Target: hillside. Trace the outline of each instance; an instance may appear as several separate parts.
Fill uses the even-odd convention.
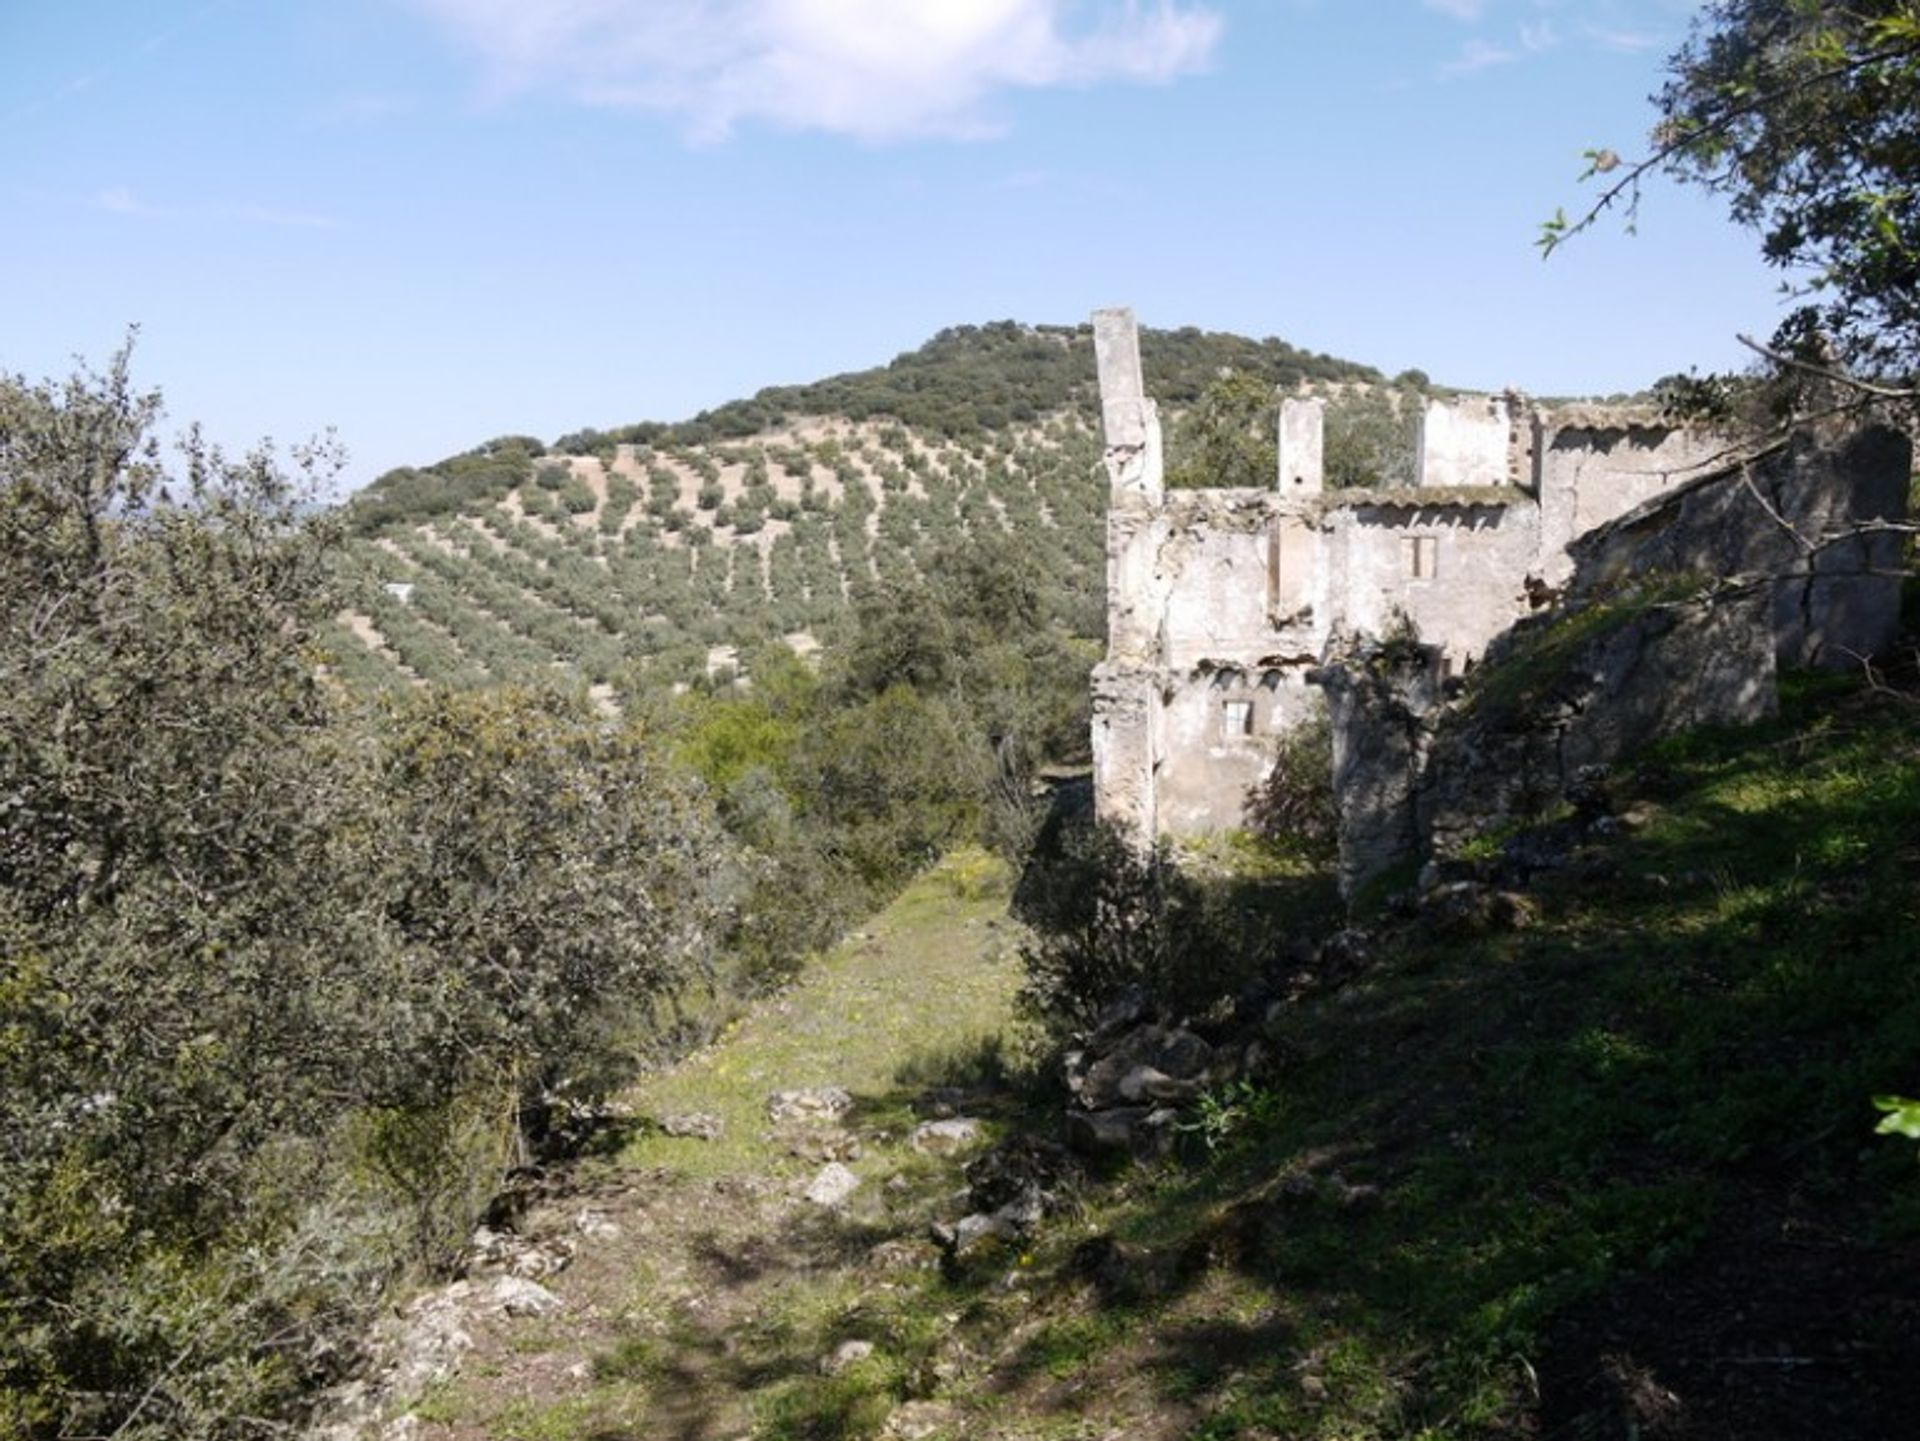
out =
[[[1873,1093],[1912,1085],[1920,1064],[1911,968],[1920,766],[1906,700],[1801,679],[1765,729],[1683,737],[1614,779],[1622,823],[1500,919],[1371,914],[1337,946],[1271,972],[1257,1033],[1270,1061],[1202,1103],[1173,1161],[1080,1175],[1037,1230],[943,1260],[927,1223],[955,1217],[962,1159],[922,1155],[906,1138],[920,1120],[961,1108],[994,1138],[1053,1135],[1059,1112],[1004,1079],[1020,1033],[1006,1007],[1008,930],[957,863],[933,872],[792,991],[634,1094],[644,1123],[623,1154],[544,1181],[533,1208],[467,1283],[422,1302],[412,1315],[470,1326],[478,1347],[400,1404],[424,1441],[649,1436],[1020,1438],[1626,1438],[1872,1441],[1905,1434],[1920,1396],[1920,1185],[1910,1141],[1874,1137]],[[484,1313],[487,1277],[558,1249],[574,1257],[539,1319]],[[826,1120],[768,1126],[772,1091],[844,1085],[851,1108]],[[825,1208],[802,1195],[835,1156],[860,1183],[845,1201]],[[691,1110],[715,1116],[713,1140],[647,1125]],[[939,1009],[912,1003],[923,969],[953,996]]]
[[[431,466],[388,473],[353,500],[348,516],[360,536],[357,599],[332,640],[340,674],[370,690],[420,680],[465,685],[562,673],[582,677],[604,698],[731,671],[771,642],[803,652],[834,643],[860,596],[928,576],[954,548],[978,540],[1037,560],[1045,619],[1072,636],[1097,639],[1103,627],[1103,481],[1090,329],[999,324],[951,329],[884,367],[766,391],[676,424],[650,422],[572,433],[547,446],[529,437],[504,437]],[[1274,386],[1345,387],[1354,394],[1348,429],[1368,445],[1393,426],[1391,403],[1363,399],[1385,383],[1376,370],[1285,345],[1191,330],[1145,332],[1143,354],[1151,387],[1179,415],[1225,375],[1250,380],[1268,398]]]

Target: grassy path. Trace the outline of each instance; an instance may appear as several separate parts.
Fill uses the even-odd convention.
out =
[[[941,1323],[910,1305],[936,1253],[924,1237],[934,1207],[961,1184],[958,1159],[920,1156],[907,1138],[930,1089],[971,1079],[990,1063],[1010,1018],[1018,964],[1000,876],[979,855],[950,859],[818,963],[801,983],[737,1022],[712,1046],[643,1084],[632,1099],[648,1118],[698,1111],[721,1120],[719,1139],[674,1138],[649,1129],[616,1160],[586,1165],[521,1224],[526,1239],[575,1253],[570,1265],[542,1282],[564,1305],[550,1316],[480,1318],[457,1377],[424,1399],[401,1428],[416,1441],[612,1441],[618,1438],[771,1438],[870,1432],[886,1413],[900,1356],[924,1353],[926,1337],[902,1333]],[[845,1088],[855,1105],[836,1125],[774,1129],[767,1116],[771,1092],[819,1085]],[[846,1206],[829,1210],[804,1200],[806,1187],[830,1159],[844,1161],[861,1182]]]

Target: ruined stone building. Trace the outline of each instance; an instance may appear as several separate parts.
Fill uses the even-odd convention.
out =
[[[1726,471],[1724,442],[1641,409],[1536,405],[1514,394],[1428,400],[1422,420],[1416,485],[1397,489],[1329,491],[1322,488],[1322,402],[1287,398],[1280,407],[1277,473],[1271,488],[1168,490],[1163,485],[1161,431],[1154,403],[1144,392],[1135,321],[1129,310],[1106,310],[1093,317],[1111,497],[1108,536],[1108,654],[1093,676],[1093,744],[1097,812],[1142,836],[1190,835],[1240,826],[1250,790],[1272,769],[1273,739],[1325,703],[1306,678],[1345,637],[1386,634],[1408,620],[1453,673],[1473,665],[1492,640],[1573,577],[1575,543]],[[1867,629],[1888,624],[1881,603]]]

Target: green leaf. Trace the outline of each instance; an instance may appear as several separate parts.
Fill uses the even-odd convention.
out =
[[[1876,1127],[1876,1134],[1895,1134],[1920,1141],[1920,1101],[1890,1094],[1872,1097],[1873,1105],[1879,1110],[1886,1113]]]

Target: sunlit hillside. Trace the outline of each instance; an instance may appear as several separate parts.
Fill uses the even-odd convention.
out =
[[[780,642],[804,654],[831,643],[855,601],[877,588],[926,578],[955,547],[982,540],[1022,550],[1038,561],[1050,620],[1079,637],[1098,638],[1103,624],[1102,521],[1105,508],[1090,330],[1001,324],[952,329],[887,366],[802,386],[771,389],[675,425],[647,423],[573,433],[552,443],[506,436],[431,466],[390,472],[355,500],[355,596],[334,637],[335,670],[354,686],[374,689],[422,680],[471,686],[559,673],[582,678],[605,700],[638,686],[685,683],[748,668],[755,649]],[[1175,421],[1225,375],[1288,387],[1383,381],[1377,371],[1285,345],[1190,330],[1145,333],[1147,383]]]

